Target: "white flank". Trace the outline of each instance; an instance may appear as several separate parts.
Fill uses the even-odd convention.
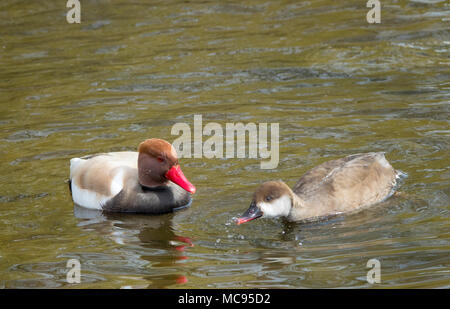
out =
[[[90,209],[95,209],[100,210],[104,204],[120,192],[124,186],[124,178],[128,168],[137,168],[138,152],[111,152],[113,153],[101,154],[94,157],[86,159],[80,158],[74,158],[70,160],[70,175],[73,201],[78,205]],[[101,166],[104,170],[105,175],[110,174],[110,172],[114,171],[114,176],[110,181],[110,194],[104,195],[93,190],[80,188],[76,181],[78,174],[83,171],[85,164],[89,166],[96,167]]]
[[[115,196],[116,195],[123,189],[124,183],[124,170],[122,169],[120,169],[116,174],[112,180],[111,183],[110,192],[111,190],[111,196]]]
[[[78,187],[76,183],[72,180],[71,184],[73,201],[78,205],[86,208],[93,209],[101,210],[103,205],[110,199],[110,197],[102,195],[92,191],[86,189],[82,189]]]

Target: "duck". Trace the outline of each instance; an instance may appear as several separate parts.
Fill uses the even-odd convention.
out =
[[[394,194],[398,180],[403,172],[395,170],[385,157],[385,152],[372,152],[366,153],[353,154],[346,157],[325,162],[310,170],[301,177],[292,189],[282,181],[266,181],[256,189],[249,207],[236,221],[238,225],[258,218],[272,218],[281,217],[290,222],[311,221],[335,215],[355,212],[385,200]]]
[[[128,151],[101,153],[71,159],[69,185],[73,201],[77,205],[85,208],[99,210],[107,212],[124,212],[158,214],[171,212],[189,206],[191,202],[191,195],[196,192],[195,186],[187,180],[180,167],[176,150],[170,143],[162,139],[150,138],[140,143],[137,152]]]

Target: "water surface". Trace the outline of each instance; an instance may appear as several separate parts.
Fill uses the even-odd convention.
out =
[[[203,2],[159,1],[82,1],[81,24],[67,24],[65,3],[3,0],[0,5],[0,209],[0,288],[263,288],[358,287],[435,288],[450,287],[449,152],[450,43],[449,26],[450,11],[446,1],[382,1],[381,24],[367,24],[365,1],[249,1]],[[183,172],[198,189],[190,209],[160,216],[102,214],[74,208],[67,185],[70,158],[98,152],[132,150],[145,138],[158,137],[173,141],[172,126],[179,121],[193,125],[194,114],[202,115],[204,123],[267,122],[280,124],[280,163],[276,169],[260,170],[260,159],[181,159]],[[258,220],[238,226],[232,220],[247,208],[253,191],[263,180],[282,179],[292,186],[305,171],[323,162],[357,152],[384,151],[394,167],[409,174],[399,189],[404,193],[361,213],[305,224],[291,224],[278,220]],[[367,261],[374,257],[381,262],[381,284],[371,285],[366,281]],[[81,260],[81,284],[66,283],[67,261],[73,258]]]

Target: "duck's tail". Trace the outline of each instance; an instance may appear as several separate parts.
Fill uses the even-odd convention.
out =
[[[407,178],[408,176],[408,174],[400,170],[395,170],[395,174],[396,180],[402,180]]]

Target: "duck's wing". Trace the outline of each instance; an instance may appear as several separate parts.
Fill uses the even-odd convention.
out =
[[[312,169],[307,172],[301,177],[293,188],[293,192],[299,195],[304,194],[307,192],[315,190],[323,181],[325,179],[329,176],[331,172],[343,167],[346,163],[352,161],[356,159],[365,157],[368,154],[355,154],[342,158],[325,162]]]
[[[294,192],[303,198],[312,202],[319,207],[327,207],[331,204],[333,209],[343,211],[351,210],[361,206],[369,205],[380,201],[391,195],[396,182],[396,172],[386,159],[383,152],[352,155],[338,160],[327,162],[308,172],[296,185]]]
[[[87,208],[96,209],[102,209],[102,206],[120,192],[125,187],[125,182],[134,179],[137,184],[137,152],[112,152],[87,156],[80,158],[73,158],[70,162],[70,179],[72,195],[74,202],[79,205]]]

